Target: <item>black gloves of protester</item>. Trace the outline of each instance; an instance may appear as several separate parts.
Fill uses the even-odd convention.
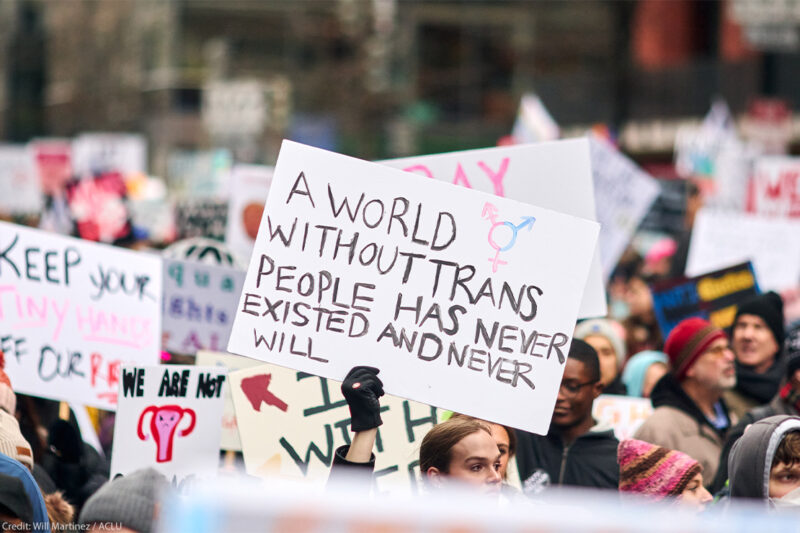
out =
[[[349,371],[342,384],[341,389],[350,409],[351,417],[351,431],[356,432],[376,428],[382,424],[380,413],[380,404],[378,398],[384,395],[383,384],[377,376],[379,369],[367,366],[356,366]]]

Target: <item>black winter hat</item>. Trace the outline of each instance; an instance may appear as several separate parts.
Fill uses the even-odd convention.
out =
[[[790,377],[796,370],[800,369],[800,325],[797,325],[790,330],[784,344],[784,355],[786,362],[786,367],[787,377]]]
[[[754,315],[763,319],[772,332],[777,344],[782,347],[785,338],[784,323],[783,302],[781,298],[777,293],[771,291],[764,294],[755,296],[741,303],[738,307],[736,315],[736,321],[742,314]]]

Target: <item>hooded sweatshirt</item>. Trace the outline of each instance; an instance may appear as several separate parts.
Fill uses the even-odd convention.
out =
[[[732,448],[728,462],[730,494],[731,498],[750,498],[767,500],[769,492],[770,473],[774,456],[779,445],[786,433],[796,430],[800,430],[800,418],[783,415],[779,415],[763,419],[750,426]]]

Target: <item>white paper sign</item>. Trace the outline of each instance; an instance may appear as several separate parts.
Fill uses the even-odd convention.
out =
[[[119,369],[122,364],[156,364],[160,354],[162,280],[161,261],[157,256],[55,235],[42,231],[0,222],[0,349],[6,353],[6,370],[16,392],[115,410]]]
[[[538,96],[534,94],[525,94],[521,100],[516,121],[513,128],[512,135],[517,143],[532,143],[544,141],[552,141],[558,139],[560,135],[560,129]]]
[[[162,342],[164,349],[172,352],[191,355],[202,349],[215,350],[223,350],[227,345],[245,275],[244,271],[228,267],[212,265],[196,262],[164,259],[163,333]]]
[[[753,264],[759,286],[763,290],[780,290],[797,286],[800,279],[800,221],[734,213],[718,212],[702,209],[696,215],[687,261],[686,272],[687,277],[694,277],[735,264],[750,260]]]
[[[800,219],[800,158],[780,157],[764,157],[756,160],[753,175],[750,186],[747,211],[759,214]]]
[[[543,207],[585,219],[596,220],[593,188],[592,165],[588,141],[584,139],[551,142],[484,149],[380,161],[384,165],[526,203]],[[607,312],[606,298],[600,252],[596,252],[579,309],[579,318],[605,316]]]
[[[114,428],[114,443],[111,462],[111,479],[120,474],[124,475],[143,468],[153,467],[174,482],[179,483],[188,477],[215,476],[219,461],[219,449],[226,371],[218,368],[175,365],[144,367],[126,366],[121,370],[118,408]]]
[[[279,159],[227,350],[333,379],[342,379],[353,365],[371,364],[380,368],[387,393],[529,431],[547,432],[599,228],[596,223],[430,179],[408,175],[388,167],[285,141]],[[507,409],[508,405],[526,405],[526,410]]]
[[[231,373],[229,377],[243,448],[244,461],[248,474],[260,477],[279,477],[303,479],[315,487],[323,487],[328,479],[335,449],[351,442],[349,409],[341,393],[341,383],[271,365],[263,365]],[[420,442],[425,435],[441,419],[442,411],[432,407],[385,394],[380,400],[382,424],[379,428],[374,452],[376,457],[375,476],[378,491],[414,491],[416,486]]]
[[[72,148],[74,172],[79,175],[113,171],[120,172],[123,176],[138,173],[147,173],[147,146],[144,136],[136,134],[100,133],[82,134],[74,140]]]
[[[231,393],[231,387],[227,386],[223,392],[224,400],[220,446],[222,450],[242,451],[242,447],[239,432],[238,424]],[[263,362],[251,358],[238,356],[226,353],[201,350],[196,353],[196,366],[213,366],[226,369],[230,376],[231,372],[256,366],[263,366]]]
[[[274,167],[255,165],[235,165],[231,172],[229,206],[225,240],[229,248],[246,262],[250,257],[263,213],[264,204],[268,195]]]
[[[653,407],[650,399],[633,397],[603,394],[593,401],[592,415],[598,422],[602,422],[612,427],[618,440],[630,439],[644,422],[653,413]]]
[[[0,145],[0,213],[13,214],[38,214],[42,207],[42,192],[39,178],[30,152],[25,145]]]
[[[590,138],[595,200],[597,208],[597,219],[601,225],[599,244],[604,279],[608,279],[640,223],[660,193],[660,188],[656,180],[643,171],[632,161],[604,141]]]

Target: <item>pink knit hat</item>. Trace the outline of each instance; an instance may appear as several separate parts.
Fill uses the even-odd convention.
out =
[[[667,496],[676,496],[681,494],[693,477],[702,471],[702,467],[698,462],[682,452],[671,450],[639,440],[629,439],[621,442],[618,447],[618,459],[620,470],[619,491],[637,493],[647,495],[656,499],[661,499]]]
[[[4,370],[5,364],[4,352],[0,351],[0,409],[4,410],[14,416],[16,405],[16,396],[12,388],[10,380]]]

